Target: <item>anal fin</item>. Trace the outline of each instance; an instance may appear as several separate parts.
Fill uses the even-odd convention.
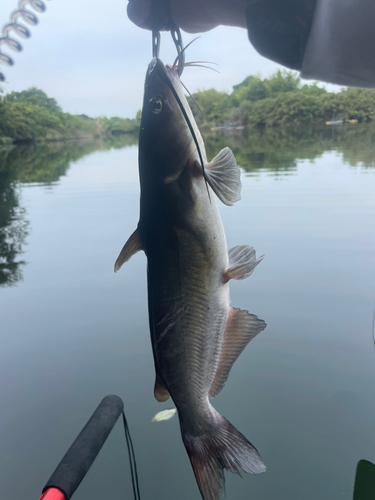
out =
[[[116,272],[121,268],[123,264],[129,260],[133,255],[142,250],[144,250],[143,243],[142,245],[138,227],[132,234],[127,241],[121,251],[115,263],[114,270]]]
[[[158,375],[156,374],[155,384],[154,389],[154,395],[155,399],[159,402],[164,402],[168,400],[170,396],[169,392],[168,391],[163,383],[160,379]]]
[[[225,281],[229,281],[231,279],[244,279],[250,276],[254,270],[257,265],[261,262],[264,256],[260,256],[257,260],[256,255],[254,248],[247,245],[242,245],[231,248],[228,253],[229,259],[229,265],[228,269],[224,273],[224,277]]]
[[[216,155],[213,160],[205,165],[205,172],[207,180],[211,188],[222,202],[228,206],[232,205],[241,198],[241,192],[240,169],[232,152],[227,146]]]
[[[246,346],[255,336],[266,328],[266,323],[262,320],[247,311],[234,308],[230,308],[226,331],[224,335],[224,339],[221,351],[218,367],[209,392],[210,397],[216,396],[224,386],[233,365]]]

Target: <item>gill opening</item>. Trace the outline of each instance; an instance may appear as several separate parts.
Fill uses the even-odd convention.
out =
[[[202,171],[203,179],[204,177],[207,192],[210,203],[211,203],[211,199],[208,187],[208,183],[204,168],[204,164],[203,157],[201,151],[196,134],[182,103],[181,100],[168,77],[165,76],[163,72],[160,72],[160,76],[167,84],[175,98],[178,105],[181,111],[188,126],[194,142],[197,149],[198,155],[201,163]]]

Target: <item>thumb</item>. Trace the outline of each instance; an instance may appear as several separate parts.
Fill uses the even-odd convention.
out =
[[[127,13],[130,20],[139,27],[148,30],[156,30],[158,31],[167,29],[170,18],[169,5],[168,1],[164,0],[129,0],[127,8]]]

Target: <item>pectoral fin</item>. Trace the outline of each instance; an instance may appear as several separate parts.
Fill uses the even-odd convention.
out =
[[[144,250],[144,248],[141,241],[139,232],[138,227],[132,234],[127,241],[121,251],[115,263],[114,270],[116,272],[121,268],[123,264],[129,260],[133,255],[142,250]]]
[[[231,248],[228,253],[229,259],[229,265],[228,269],[224,273],[224,277],[225,281],[229,281],[231,279],[244,279],[250,276],[254,270],[257,265],[261,262],[264,256],[260,256],[257,260],[256,255],[254,248],[247,245],[242,245]]]
[[[168,391],[163,383],[160,379],[158,375],[156,374],[155,384],[154,389],[154,395],[155,399],[159,402],[164,402],[168,400],[170,396]]]
[[[230,370],[237,359],[246,346],[255,336],[266,328],[266,323],[262,320],[247,311],[234,308],[230,308],[228,320],[218,366],[216,373],[209,392],[210,397],[216,396],[222,389],[229,375]]]
[[[227,146],[209,163],[205,164],[205,172],[208,183],[221,201],[225,204],[230,206],[241,198],[241,192],[240,169],[232,152]]]

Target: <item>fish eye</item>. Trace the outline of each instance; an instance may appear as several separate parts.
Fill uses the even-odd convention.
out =
[[[153,113],[158,114],[161,112],[162,108],[162,103],[161,99],[152,98],[150,102],[151,102],[152,108]]]

